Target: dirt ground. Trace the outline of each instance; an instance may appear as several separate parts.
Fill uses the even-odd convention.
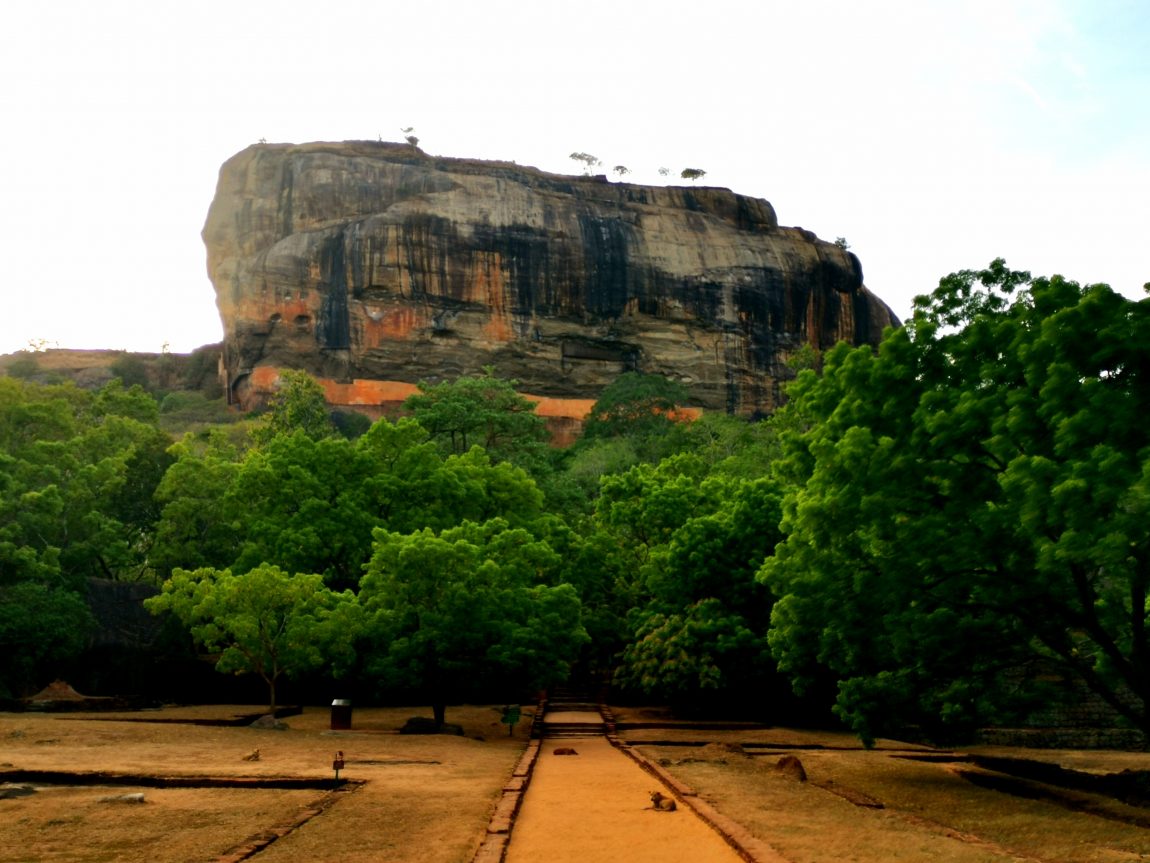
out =
[[[622,859],[623,853],[628,863],[739,863],[740,858],[721,838],[686,807],[670,812],[652,810],[648,793],[668,790],[603,738],[544,740],[526,797],[514,827],[506,863],[530,863],[547,859],[550,863],[584,863]],[[573,749],[577,755],[555,755],[555,749]]]
[[[356,709],[351,731],[330,732],[330,711],[316,708],[286,719],[288,731],[123,720],[219,718],[252,712],[252,707],[208,707],[125,714],[0,714],[0,773],[17,769],[184,777],[313,778],[316,789],[155,788],[126,785],[50,785],[30,796],[0,800],[0,863],[98,863],[184,863],[230,859],[268,833],[302,824],[258,853],[260,863],[280,861],[398,861],[402,863],[456,863],[470,859],[484,833],[491,808],[523,750],[532,712],[530,708],[512,737],[493,707],[451,707],[446,718],[464,726],[465,737],[399,735],[396,731],[410,715],[430,715],[430,708]],[[334,778],[333,759],[339,749],[345,754],[341,778],[365,781],[360,786],[333,794],[323,783]],[[144,804],[109,801],[103,798],[143,792]],[[259,761],[243,760],[258,747]]]
[[[327,709],[314,708],[287,719],[288,731],[128,720],[217,718],[259,711],[242,707],[188,708],[120,714],[0,714],[0,774],[35,770],[196,779],[310,779],[313,788],[156,787],[88,780],[45,782],[30,796],[0,800],[0,863],[174,863],[238,861],[258,847],[257,863],[377,863],[469,863],[524,748],[532,710],[510,738],[493,706],[448,708],[448,720],[463,725],[466,736],[400,736],[395,730],[411,715],[431,716],[429,707],[355,710],[353,731],[332,732]],[[1041,863],[1124,863],[1150,859],[1150,809],[1094,794],[1005,779],[970,760],[973,755],[1026,757],[1097,775],[1150,769],[1150,753],[986,749],[952,753],[885,740],[868,752],[851,735],[749,726],[701,730],[675,724],[659,711],[615,710],[620,724],[657,722],[662,726],[619,731],[638,751],[696,793],[696,799],[741,825],[781,859],[793,863],[884,863],[1037,861]],[[722,863],[732,858],[713,832],[696,832],[683,809],[671,814],[647,810],[649,792],[660,785],[600,738],[545,741],[511,838],[508,863],[539,859],[607,863],[611,860]],[[345,790],[331,791],[332,759],[338,749],[344,752]],[[775,768],[784,754],[800,758],[807,781]],[[553,755],[556,745],[574,747],[578,756]],[[104,799],[143,793],[144,803]],[[243,760],[258,747],[259,760]]]
[[[1013,749],[980,746],[954,753],[885,739],[866,751],[851,734],[775,728],[755,728],[694,732],[663,727],[619,732],[644,754],[698,793],[698,797],[741,825],[791,863],[919,863],[926,860],[950,863],[1002,863],[1006,861],[1036,861],[1040,863],[1126,863],[1150,859],[1150,808],[1130,805],[1110,797],[1022,781],[984,769],[971,762],[971,756],[988,755],[1037,761],[1098,776],[1150,769],[1150,752]],[[615,710],[619,722],[667,721],[655,711]],[[806,782],[775,768],[781,757],[796,756],[804,767]]]

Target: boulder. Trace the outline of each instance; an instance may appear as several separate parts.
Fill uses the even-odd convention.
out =
[[[202,236],[225,333],[221,370],[229,401],[250,409],[274,392],[280,368],[304,369],[323,382],[330,403],[378,415],[399,405],[420,381],[438,382],[494,367],[497,376],[514,379],[554,423],[580,422],[604,387],[626,370],[665,375],[688,386],[694,407],[749,416],[770,412],[779,404],[789,356],[806,344],[824,350],[839,341],[875,344],[896,317],[865,285],[857,256],[802,229],[780,226],[770,202],[711,187],[662,187],[607,182],[606,178],[561,176],[509,163],[432,157],[411,146],[376,142],[253,145],[224,163]]]
[[[0,785],[0,800],[30,796],[37,793],[37,789],[32,785],[19,783],[4,783]]]

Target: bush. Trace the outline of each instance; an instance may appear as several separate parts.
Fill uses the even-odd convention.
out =
[[[230,410],[221,398],[209,399],[202,392],[181,390],[169,393],[162,400],[159,407],[161,427],[170,432],[191,430],[201,425],[233,424],[239,419],[241,415]]]

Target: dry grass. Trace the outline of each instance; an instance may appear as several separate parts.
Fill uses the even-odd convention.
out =
[[[704,800],[743,825],[794,863],[932,861],[963,863],[1012,860],[1070,863],[1112,863],[1150,859],[1150,830],[1123,821],[1129,819],[1147,823],[1150,810],[1128,806],[1106,797],[1033,785],[1050,799],[1030,799],[978,786],[961,775],[989,773],[962,761],[915,761],[904,756],[928,754],[929,749],[881,740],[873,751],[863,750],[851,735],[782,729],[709,731],[703,735],[712,743],[703,747],[642,745],[641,741],[695,740],[700,734],[664,728],[620,732],[646,754],[696,790]],[[1003,749],[983,746],[978,753],[1044,760],[1071,769],[1099,774],[1150,769],[1150,755],[1138,753]],[[783,754],[798,755],[809,779],[801,783],[774,768]],[[640,712],[616,712],[620,721],[644,721]],[[870,801],[882,803],[882,809],[866,805]]]
[[[327,794],[325,790],[261,790],[52,785],[29,797],[0,801],[0,863],[19,861],[153,863],[212,861],[275,826],[307,821],[259,853],[259,863],[390,861],[394,863],[466,863],[478,845],[494,802],[522,752],[530,709],[512,739],[491,707],[452,708],[447,719],[463,724],[467,737],[409,737],[393,732],[409,715],[431,713],[427,708],[355,709],[355,731],[330,732],[328,710],[317,708],[288,719],[289,731],[133,722],[128,719],[224,716],[248,709],[212,707],[133,714],[0,714],[0,762],[6,769],[92,771],[161,776],[306,777],[330,780],[333,752],[345,751],[344,777],[365,782],[320,814],[304,819]],[[1150,831],[1121,821],[1126,816],[1146,820],[1150,813],[1095,795],[1057,791],[1064,801],[1025,798],[980,787],[960,774],[979,770],[968,763],[911,761],[899,756],[929,751],[888,740],[865,752],[850,735],[747,727],[730,730],[650,729],[621,732],[716,807],[795,863],[828,861],[982,863],[1005,860],[1110,863],[1150,859]],[[1150,755],[1139,753],[981,749],[986,754],[1042,759],[1097,774],[1150,769]],[[780,774],[773,766],[784,752],[799,755],[810,778],[804,784]],[[143,791],[144,805],[102,802],[101,796]],[[658,715],[616,710],[620,722],[656,719]],[[655,744],[675,740],[705,743],[698,747]],[[241,759],[256,746],[262,751],[258,762]],[[883,802],[884,809],[861,806],[869,799]],[[1092,810],[1073,811],[1066,801]]]
[[[335,751],[344,751],[344,778],[367,781],[357,791],[339,794],[336,804],[260,852],[259,861],[396,861],[400,863],[456,863],[470,859],[481,838],[492,807],[523,748],[528,722],[521,723],[513,739],[490,707],[461,707],[448,710],[448,720],[463,725],[467,736],[401,736],[394,732],[410,714],[430,715],[428,708],[356,709],[353,732],[330,732],[328,710],[314,709],[288,719],[289,731],[135,722],[142,714],[0,714],[0,762],[22,770],[100,771],[155,776],[333,778],[332,762]],[[323,790],[268,790],[48,786],[33,796],[0,801],[0,862],[29,861],[147,863],[211,861],[269,829],[297,821],[328,794]],[[150,715],[157,719],[221,717],[249,709],[216,707],[161,711]],[[145,805],[101,802],[101,796],[144,791]],[[259,761],[244,761],[242,756],[259,747]]]

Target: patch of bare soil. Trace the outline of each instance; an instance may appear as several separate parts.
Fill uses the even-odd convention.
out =
[[[461,707],[448,710],[448,719],[464,726],[465,736],[402,736],[395,732],[411,714],[430,713],[428,708],[356,709],[352,731],[329,731],[329,711],[316,708],[286,719],[288,730],[136,722],[148,714],[0,714],[0,784],[24,771],[169,777],[181,781],[244,779],[255,785],[278,779],[308,780],[315,788],[175,788],[113,784],[108,786],[34,783],[36,794],[0,800],[0,863],[20,861],[150,863],[235,860],[260,844],[259,861],[399,861],[403,863],[455,863],[469,859],[482,837],[491,809],[525,744],[531,709],[512,738],[491,707]],[[250,707],[208,707],[155,711],[156,719],[217,719],[254,712]],[[345,761],[340,777],[358,784],[333,793],[333,758],[341,750]],[[143,803],[104,799],[143,794]]]

